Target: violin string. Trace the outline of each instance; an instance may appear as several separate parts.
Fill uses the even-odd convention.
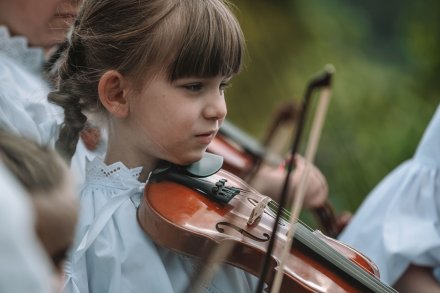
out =
[[[292,214],[291,211],[285,208],[282,208],[282,212],[281,219],[287,222],[290,220]],[[311,231],[312,230],[313,230],[310,226],[300,219],[298,218],[295,220],[302,225],[303,226],[304,226]],[[275,212],[280,208],[279,204],[275,201],[272,201],[268,204],[272,204],[276,210],[272,212]],[[269,208],[271,208],[270,205]]]

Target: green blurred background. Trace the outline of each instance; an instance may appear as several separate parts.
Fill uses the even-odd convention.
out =
[[[227,93],[229,120],[256,138],[261,140],[277,105],[282,101],[301,100],[307,81],[329,63],[336,67],[332,98],[315,163],[322,171],[329,183],[329,196],[337,211],[348,210],[354,212],[371,189],[390,171],[401,162],[411,157],[424,130],[440,100],[440,84],[438,76],[440,72],[440,1],[430,0],[419,1],[399,0],[380,1],[342,0],[231,0],[236,7],[236,13],[244,31],[247,42],[246,66],[240,75],[235,78]]]

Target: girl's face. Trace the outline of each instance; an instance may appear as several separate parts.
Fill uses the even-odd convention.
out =
[[[128,120],[130,132],[133,134],[132,138],[141,157],[157,158],[183,165],[191,163],[200,159],[219,129],[227,113],[224,94],[224,90],[230,78],[222,76],[210,78],[182,78],[170,83],[163,74],[148,82],[146,86],[131,97],[134,102],[130,104],[130,114]]]
[[[9,28],[11,35],[19,35],[27,37],[28,41],[31,46],[39,46],[47,49],[65,40],[67,33],[73,23],[82,0],[0,0],[0,25],[5,25]]]

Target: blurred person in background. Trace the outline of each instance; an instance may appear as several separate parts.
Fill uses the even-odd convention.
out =
[[[410,292],[429,293],[440,292],[440,125],[440,105],[436,111],[423,136],[413,157],[400,165],[380,182],[375,189],[371,192],[358,210],[349,224],[340,236],[339,240],[357,249],[369,257],[378,265],[382,280],[386,283],[393,286],[400,292]]]
[[[45,100],[49,89],[49,84],[43,77],[43,67],[47,54],[58,44],[64,41],[76,15],[80,0],[46,0],[42,1],[20,0],[0,0],[0,119],[0,127],[29,138],[41,144],[52,143],[57,134],[56,119],[63,120],[55,106],[51,105]]]
[[[77,0],[46,0],[42,1],[22,0],[0,0],[0,128],[14,134],[28,138],[42,145],[52,145],[58,134],[58,123],[64,118],[56,106],[47,103],[47,94],[50,89],[50,84],[45,78],[43,66],[48,56],[59,43],[63,42],[74,20],[81,1]],[[11,171],[3,169],[0,182],[3,191],[1,209],[0,213],[2,218],[0,229],[2,233],[1,241],[2,267],[0,273],[2,280],[1,284],[2,292],[50,292],[48,279],[50,267],[38,245],[33,245],[36,241],[34,226],[42,224],[35,222],[29,199],[23,196],[23,191],[14,182],[14,178],[7,174]]]
[[[12,286],[6,292],[19,292],[11,289],[20,286],[21,280],[25,280],[23,286],[32,281],[33,274],[40,274],[39,281],[41,286],[47,287],[50,282],[44,283],[47,271],[52,272],[54,283],[51,288],[61,293],[64,258],[73,240],[78,210],[73,180],[67,165],[53,149],[41,146],[34,141],[0,130],[0,158],[2,163],[15,178],[20,184],[30,196],[32,204],[30,208],[18,189],[14,192],[8,192],[2,193],[4,199],[10,202],[17,202],[23,198],[22,206],[1,205],[7,210],[1,215],[15,217],[15,221],[4,221],[0,231],[11,231],[11,227],[15,228],[12,237],[0,237],[1,244],[0,253],[9,256],[1,259],[4,267],[0,269],[1,278],[9,275],[10,279],[6,286]],[[17,268],[7,273],[9,267]],[[2,179],[2,186],[9,186]],[[31,270],[36,269],[26,274],[26,269]],[[21,223],[22,228],[15,227]],[[25,256],[29,259],[20,259]],[[22,252],[17,250],[22,248]]]
[[[47,73],[44,66],[52,52],[65,41],[68,33],[75,19],[82,0],[46,0],[42,1],[24,0],[0,0],[0,128],[8,130],[12,132],[31,139],[43,145],[52,145],[58,136],[59,126],[63,119],[62,111],[56,106],[48,103],[47,95],[50,90],[52,80],[47,78]],[[102,153],[104,147],[99,133],[90,126],[81,136],[85,139],[79,142],[78,150],[72,165],[75,174],[80,182],[84,174],[85,156],[90,158]]]

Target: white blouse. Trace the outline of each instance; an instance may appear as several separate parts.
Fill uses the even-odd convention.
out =
[[[47,102],[47,94],[49,91],[49,87],[42,77],[42,67],[44,60],[44,51],[40,48],[32,48],[27,46],[27,40],[23,37],[10,37],[8,30],[5,26],[0,26],[0,127],[33,140],[41,144],[52,144],[57,136],[58,129],[57,125],[63,118],[62,114],[58,107],[52,105]]]
[[[378,265],[382,280],[390,285],[395,283],[411,263],[417,265],[428,266],[436,268],[434,275],[438,277],[440,266],[440,106],[439,106],[422,139],[413,158],[403,163],[387,176],[376,187],[367,197],[339,238],[343,242],[357,249],[369,257]]]
[[[96,292],[121,293],[128,292],[183,292],[190,281],[197,265],[196,261],[192,258],[175,253],[165,248],[159,247],[146,235],[137,222],[136,212],[141,200],[145,184],[137,181],[141,168],[128,169],[120,162],[107,166],[100,159],[96,158],[86,164],[86,181],[82,190],[80,200],[80,219],[75,242],[66,267],[66,277],[65,292],[79,293]],[[224,264],[205,288],[206,292],[254,292],[257,284],[257,279],[241,270]]]

